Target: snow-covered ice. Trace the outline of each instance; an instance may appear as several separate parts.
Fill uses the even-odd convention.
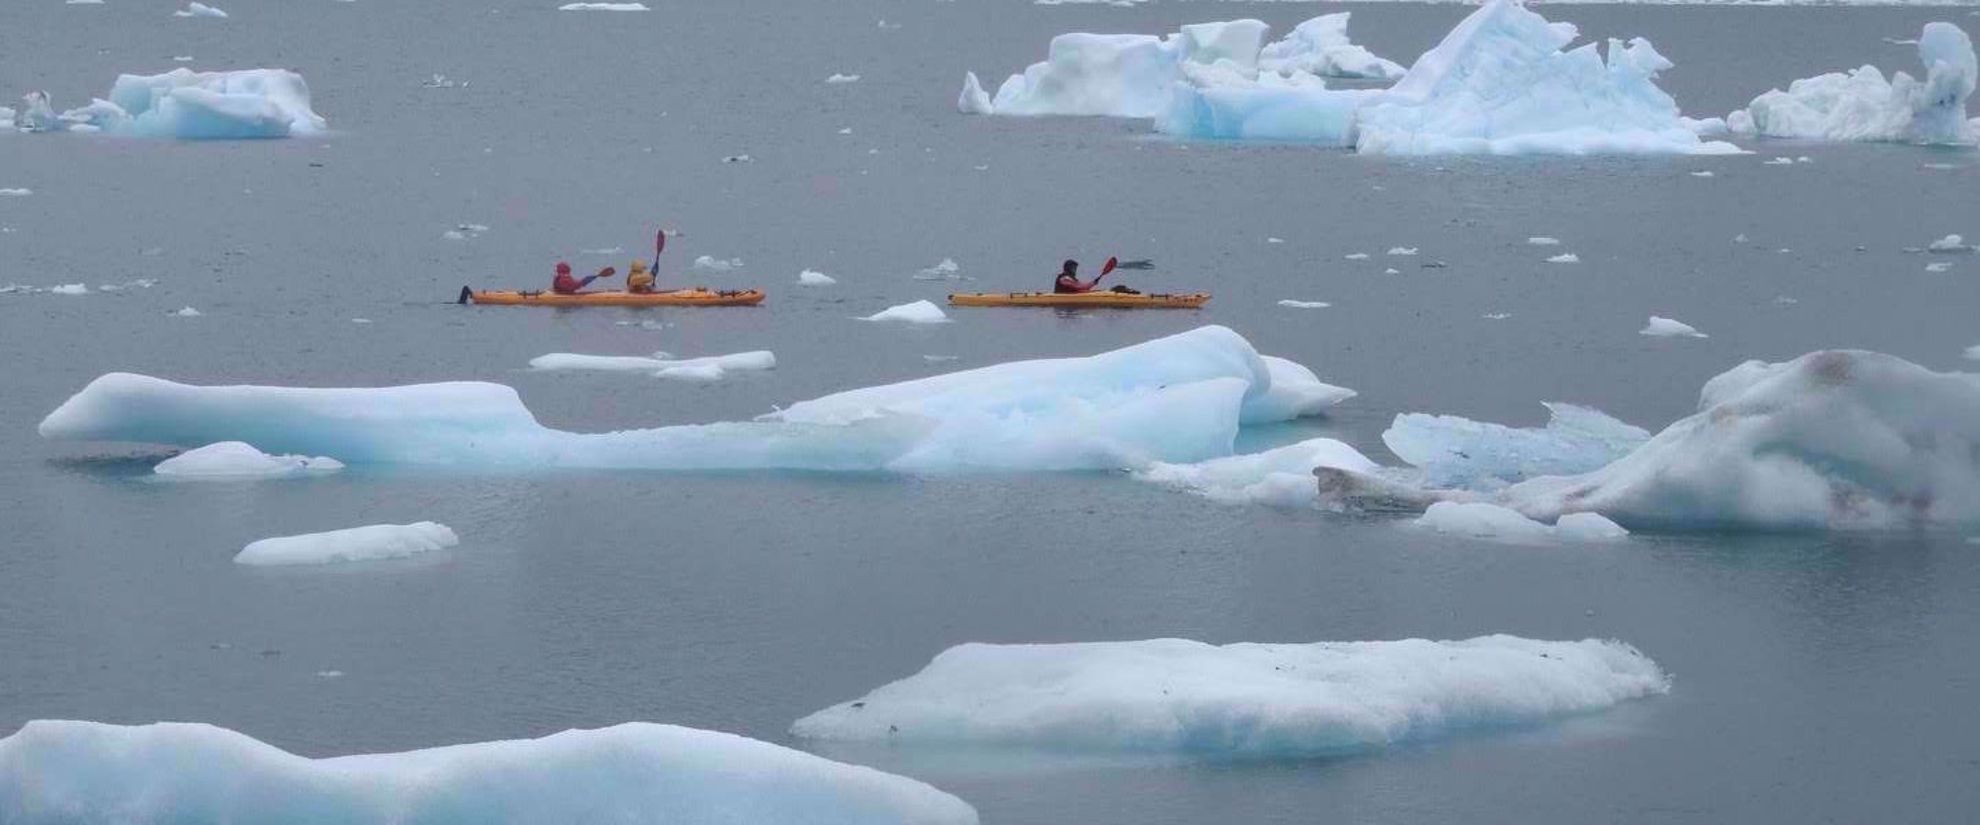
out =
[[[905,304],[896,305],[869,316],[864,316],[861,320],[881,322],[902,322],[919,324],[942,323],[950,320],[940,307],[930,301],[924,299]]]
[[[1935,273],[1942,273],[1952,270],[1952,263],[1947,261],[1934,261],[1926,264],[1924,268],[1926,272]]]
[[[720,380],[732,372],[772,370],[777,364],[772,351],[751,351],[734,354],[678,359],[664,353],[656,353],[650,357],[636,356],[610,356],[558,353],[547,354],[530,360],[532,369],[551,371],[571,370],[641,372],[654,377],[675,380],[702,381]]]
[[[478,381],[352,389],[233,386],[197,387],[122,372],[101,376],[44,418],[39,432],[50,439],[117,441],[195,446],[226,440],[242,440],[269,451],[334,456],[347,462],[485,468],[772,469],[917,471],[1135,469],[1156,461],[1191,462],[1231,455],[1240,424],[1264,424],[1315,414],[1354,395],[1353,391],[1326,384],[1301,364],[1258,354],[1244,338],[1224,327],[1208,326],[1093,356],[1013,362],[888,385],[856,389],[796,404],[756,420],[584,434],[542,427],[510,387]]]
[[[716,272],[726,272],[742,268],[744,264],[741,258],[720,259],[706,254],[698,257],[691,263],[694,269]]]
[[[1418,254],[1419,249],[1414,247],[1401,247],[1399,246],[1388,249],[1386,254],[1392,256],[1413,256]]]
[[[1965,349],[1961,355],[1966,359],[1980,361],[1980,343]]]
[[[32,189],[14,187],[16,188],[0,188],[0,197],[25,197],[33,194]]]
[[[829,84],[845,84],[858,82],[862,76],[858,74],[854,74],[834,73],[826,78],[825,82]]]
[[[1697,413],[1671,425],[1630,454],[1602,468],[1581,475],[1540,477],[1506,488],[1500,502],[1540,519],[1581,511],[1598,511],[1626,525],[1715,525],[1781,529],[1868,528],[1980,522],[1980,374],[1934,372],[1896,357],[1870,351],[1818,351],[1784,363],[1749,361],[1709,381],[1701,392]]]
[[[1730,113],[1726,119],[1733,131],[1770,137],[1847,141],[1893,141],[1938,144],[1965,144],[1980,139],[1966,113],[1967,101],[1976,87],[1976,54],[1968,34],[1949,22],[1927,23],[1918,41],[1918,53],[1927,73],[1922,81],[1900,71],[1888,78],[1874,65],[1796,80],[1784,91],[1775,88],[1753,99],[1747,108]]]
[[[455,546],[459,543],[457,535],[448,526],[428,521],[405,524],[382,524],[314,533],[263,539],[250,543],[233,558],[235,563],[254,566],[314,565],[351,562],[402,559]]]
[[[106,99],[97,99],[89,106],[64,112],[59,119],[72,128],[85,125],[112,134],[184,139],[225,139],[276,138],[319,133],[326,129],[326,120],[312,110],[310,91],[301,75],[284,69],[255,69],[219,72],[197,72],[184,68],[156,75],[119,75]]]
[[[1965,243],[1963,237],[1958,234],[1950,234],[1939,239],[1933,241],[1926,247],[1927,251],[1938,253],[1970,253],[1975,251],[1975,247]]]
[[[1640,335],[1655,337],[1684,337],[1703,338],[1710,337],[1695,328],[1675,319],[1651,315],[1645,327],[1639,331]]]
[[[1546,258],[1546,262],[1559,264],[1570,263],[1580,263],[1580,258],[1574,253],[1563,253]]]
[[[1541,246],[1555,246],[1561,243],[1557,238],[1542,236],[1533,236],[1526,239],[1526,243],[1530,245]]]
[[[1345,254],[1344,259],[1349,260],[1369,260],[1371,257],[1368,253],[1360,252]]]
[[[1329,302],[1299,300],[1293,299],[1282,299],[1277,302],[1277,305],[1282,307],[1307,309],[1314,308],[1327,308],[1331,306]]]
[[[177,317],[200,317],[203,313],[191,306],[185,306],[171,314]]]
[[[1339,468],[1364,473],[1378,472],[1380,466],[1346,443],[1331,438],[1317,438],[1257,453],[1223,457],[1189,463],[1156,462],[1133,472],[1136,479],[1196,494],[1221,503],[1266,505],[1284,507],[1312,507],[1315,503],[1313,473],[1319,467]]]
[[[70,296],[79,296],[88,294],[90,290],[85,284],[79,283],[64,284],[51,287],[47,291],[52,294]]]
[[[226,441],[199,447],[160,462],[153,470],[157,475],[184,480],[245,480],[290,477],[328,473],[343,469],[344,465],[333,458],[296,455],[269,455],[244,442]]]
[[[650,9],[642,2],[576,2],[565,4],[558,7],[561,11],[646,11]]]
[[[929,267],[920,270],[913,276],[915,280],[960,280],[964,277],[960,273],[960,265],[951,258],[944,258],[940,261]]]
[[[804,269],[798,274],[797,283],[804,286],[829,286],[837,283],[836,279],[822,272],[809,269]]]
[[[1654,662],[1625,643],[1590,639],[1577,642],[1540,641],[1500,635],[1457,641],[1424,640],[1214,645],[1179,639],[1061,644],[962,644],[940,653],[920,672],[800,719],[790,729],[798,738],[919,745],[1019,747],[1078,752],[1170,753],[1215,758],[1278,758],[1365,751],[1477,729],[1539,723],[1669,692],[1670,680]]]
[[[1563,403],[1546,403],[1550,418],[1545,428],[1516,428],[1454,416],[1413,413],[1399,414],[1381,436],[1385,445],[1397,456],[1422,472],[1425,482],[1434,486],[1486,490],[1534,477],[1585,472],[1605,466],[1647,442],[1652,434],[1590,407]]]
[[[1615,540],[1627,537],[1628,531],[1596,513],[1576,513],[1564,515],[1551,525],[1530,518],[1512,509],[1485,502],[1438,501],[1431,504],[1424,513],[1412,522],[1413,526],[1442,533],[1522,543],[1541,543]]]
[[[1720,154],[1740,151],[1729,143],[1703,141],[1681,121],[1677,104],[1653,82],[1656,74],[1673,66],[1644,38],[1608,41],[1606,62],[1593,43],[1563,51],[1579,34],[1572,24],[1551,22],[1514,0],[1488,0],[1417,61],[1394,87],[1370,98],[1358,111],[1355,146],[1359,151],[1404,154],[1482,153],[1499,154],[1547,153],[1552,154],[1637,153]]]
[[[1300,23],[1282,39],[1265,45],[1258,56],[1257,65],[1260,70],[1284,74],[1304,73],[1325,77],[1395,80],[1404,76],[1405,68],[1394,62],[1377,56],[1365,48],[1352,42],[1347,33],[1351,12],[1339,12],[1316,17]]]
[[[174,12],[172,16],[184,18],[227,18],[228,14],[221,9],[195,1],[189,2],[186,8]]]
[[[0,742],[0,820],[25,825],[84,822],[471,822],[657,822],[694,824],[800,822],[826,825],[974,825],[979,819],[970,805],[925,783],[730,734],[648,723],[630,723],[594,730],[570,730],[536,739],[473,743],[410,751],[312,759],[295,755],[230,730],[203,724],[165,723],[129,727],[91,722],[36,720]]]

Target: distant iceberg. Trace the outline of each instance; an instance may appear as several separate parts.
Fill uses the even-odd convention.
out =
[[[884,742],[893,745],[1018,747],[1077,752],[1171,753],[1213,758],[1305,757],[1372,750],[1474,729],[1528,724],[1604,710],[1620,703],[1669,692],[1670,680],[1654,662],[1627,644],[1611,641],[1554,642],[1499,635],[1459,641],[1398,641],[1212,645],[1180,639],[1062,644],[964,644],[943,652],[918,673],[797,720],[792,735],[811,740]]]
[[[1831,73],[1793,81],[1785,92],[1775,88],[1755,98],[1747,108],[1732,112],[1725,120],[1732,131],[1771,137],[1841,141],[1886,141],[1937,144],[1968,144],[1980,139],[1980,126],[1967,119],[1967,103],[1976,85],[1976,54],[1968,34],[1950,22],[1927,23],[1918,41],[1919,57],[1927,72],[1922,82],[1901,71],[1887,80],[1879,69],[1868,65],[1846,72]]]
[[[1239,427],[1314,415],[1354,394],[1324,383],[1301,364],[1258,354],[1244,338],[1225,327],[1208,326],[1095,356],[1013,362],[831,395],[792,405],[753,421],[581,434],[542,427],[509,386],[461,382],[367,389],[330,389],[251,386],[197,387],[122,372],[101,376],[42,420],[39,432],[47,438],[194,445],[238,439],[272,451],[335,456],[347,462],[490,468],[768,469],[919,471],[1133,469],[1155,462],[1193,462],[1231,454]]]
[[[59,126],[49,125],[46,130],[81,127],[113,134],[178,139],[233,139],[278,138],[319,133],[326,129],[326,121],[312,110],[309,87],[300,75],[284,69],[260,69],[220,72],[196,72],[183,68],[157,75],[120,75],[106,99],[97,99],[88,106],[63,112]]]
[[[0,821],[25,825],[86,822],[409,822],[440,823],[663,822],[683,825],[794,822],[830,825],[975,825],[979,819],[969,804],[919,781],[829,760],[742,736],[666,725],[631,723],[593,730],[570,730],[535,739],[453,745],[413,751],[313,759],[297,756],[233,731],[205,724],[166,723],[126,726],[78,721],[32,721],[0,742]]]

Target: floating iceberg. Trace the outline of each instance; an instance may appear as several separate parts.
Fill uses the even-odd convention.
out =
[[[283,69],[258,69],[222,72],[195,72],[183,68],[157,75],[120,75],[106,100],[98,99],[89,106],[64,112],[60,120],[117,134],[184,139],[230,139],[275,138],[322,132],[327,122],[312,110],[309,90],[301,75]]]
[[[186,8],[174,12],[172,16],[186,18],[227,18],[228,14],[221,9],[197,2],[190,2]]]
[[[969,804],[920,782],[733,735],[666,725],[632,723],[594,730],[571,730],[537,739],[475,743],[404,752],[311,759],[291,754],[233,731],[204,724],[164,723],[131,727],[78,721],[33,721],[0,742],[0,820],[21,825],[86,822],[477,822],[481,823],[624,822],[710,823],[775,822],[972,825],[979,820]]]
[[[1733,131],[1763,136],[1840,141],[1892,141],[1943,144],[1973,143],[1980,135],[1966,116],[1967,101],[1976,87],[1976,55],[1970,39],[1964,31],[1949,22],[1927,23],[1918,42],[1919,55],[1927,74],[1922,82],[1901,71],[1888,79],[1874,65],[1797,80],[1785,91],[1773,89],[1755,98],[1746,109],[1733,112],[1725,119]]]
[[[1537,521],[1511,509],[1484,502],[1439,501],[1432,504],[1413,524],[1418,527],[1444,533],[1522,543],[1609,541],[1627,537],[1628,531],[1597,513],[1575,513],[1563,515],[1552,525]]]
[[[1590,408],[1566,403],[1546,403],[1550,416],[1545,429],[1515,428],[1453,416],[1412,413],[1398,415],[1382,436],[1383,443],[1398,457],[1422,471],[1425,482],[1436,487],[1488,490],[1537,476],[1579,473],[1603,467],[1649,441],[1651,433]]]
[[[1652,315],[1648,319],[1646,326],[1638,333],[1642,335],[1652,337],[1679,337],[1708,338],[1708,335],[1687,324],[1674,319]]]
[[[998,115],[1093,115],[1133,118],[1155,118],[1168,106],[1170,87],[1180,80],[1184,64],[1212,65],[1221,60],[1230,62],[1236,70],[1254,73],[1268,27],[1257,19],[1183,26],[1180,32],[1162,38],[1151,35],[1071,33],[1054,37],[1049,46],[1047,59],[1004,81],[991,101],[990,109]],[[963,107],[969,108],[971,75],[966,81]]]
[[[1004,746],[1076,751],[1179,753],[1214,758],[1296,757],[1362,751],[1474,729],[1522,725],[1607,709],[1621,702],[1666,693],[1670,680],[1654,662],[1626,644],[1612,641],[1549,642],[1499,635],[1459,641],[1402,640],[1380,642],[1212,645],[1180,639],[1072,644],[1003,645],[965,644],[942,652],[919,673],[797,720],[791,732],[799,738],[955,746]]]
[[[837,283],[836,279],[822,272],[806,269],[800,272],[797,281],[798,285],[809,286],[829,286]]]
[[[741,353],[685,359],[674,359],[666,353],[655,353],[652,357],[630,356],[608,356],[559,353],[548,354],[532,359],[529,365],[534,369],[551,371],[562,370],[618,371],[643,372],[654,377],[679,380],[704,381],[720,380],[730,372],[772,370],[777,364],[772,351],[750,351]]]
[[[1300,300],[1294,299],[1282,299],[1277,301],[1277,305],[1283,307],[1301,309],[1307,309],[1328,308],[1332,306],[1328,302]]]
[[[1362,473],[1379,473],[1379,465],[1347,444],[1330,438],[1317,438],[1257,453],[1216,458],[1194,463],[1155,463],[1135,472],[1136,479],[1196,494],[1226,504],[1263,504],[1282,507],[1309,507],[1314,504],[1313,477],[1316,468],[1336,468]]]
[[[1395,80],[1403,76],[1406,69],[1397,63],[1381,58],[1351,41],[1346,32],[1351,12],[1339,12],[1313,18],[1298,24],[1285,38],[1263,46],[1257,61],[1259,70],[1283,74],[1304,73],[1324,77]]]
[[[344,464],[332,458],[295,455],[269,455],[241,441],[226,441],[203,446],[164,460],[154,467],[154,474],[175,479],[196,480],[242,480],[276,478],[333,472],[343,469]]]
[[[1585,474],[1534,478],[1503,490],[1500,502],[1542,520],[1573,512],[1599,512],[1628,526],[1731,526],[1779,529],[1876,528],[1980,522],[1980,374],[1936,373],[1893,356],[1861,351],[1820,351],[1783,363],[1748,362],[1709,381],[1701,393],[1698,413],[1676,422],[1624,458]]]
[[[1672,66],[1646,39],[1609,40],[1606,63],[1593,43],[1563,51],[1579,34],[1572,24],[1552,23],[1513,0],[1488,0],[1424,55],[1394,87],[1369,100],[1359,111],[1356,144],[1358,151],[1397,154],[1481,153],[1504,154],[1676,153],[1681,154],[1733,153],[1740,150],[1727,143],[1704,142],[1681,122],[1677,104],[1653,82],[1657,73]]]
[[[405,525],[381,524],[316,533],[261,539],[247,545],[233,560],[237,565],[268,566],[315,565],[348,562],[399,559],[456,546],[459,542],[457,535],[448,526],[428,521]]]
[[[1090,357],[1014,362],[833,395],[800,403],[754,421],[584,434],[548,429],[537,422],[512,388],[494,383],[460,382],[368,389],[328,389],[243,386],[197,387],[122,372],[101,376],[42,420],[39,432],[52,439],[126,441],[192,446],[225,440],[241,440],[272,451],[325,455],[356,463],[526,468],[898,470],[902,471],[1132,469],[1157,461],[1190,462],[1230,455],[1240,423],[1268,423],[1313,414],[1354,394],[1324,383],[1301,364],[1258,354],[1241,336],[1223,327],[1209,326]]]
[[[869,316],[864,316],[861,320],[880,322],[901,322],[921,324],[942,323],[950,320],[940,307],[928,300],[920,300],[911,303],[893,306]]]

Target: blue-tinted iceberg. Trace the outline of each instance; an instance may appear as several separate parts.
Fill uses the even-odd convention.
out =
[[[1314,414],[1354,393],[1322,383],[1304,366],[1259,355],[1244,338],[1223,327],[1209,326],[1090,357],[1016,362],[826,396],[750,421],[585,434],[550,429],[539,424],[512,388],[494,383],[460,382],[381,388],[333,389],[251,386],[199,387],[117,372],[97,379],[42,420],[39,431],[48,438],[192,445],[239,439],[273,451],[336,456],[347,462],[514,468],[765,469],[940,471],[980,469],[1047,470],[1139,468],[1155,461],[1192,462],[1230,454],[1239,426]]]
[[[1422,471],[1425,483],[1435,486],[1487,490],[1537,476],[1579,473],[1599,468],[1619,458],[1650,439],[1650,433],[1591,408],[1565,403],[1546,403],[1550,418],[1545,428],[1515,428],[1453,416],[1416,413],[1398,415],[1381,439],[1398,457]]]
[[[326,121],[312,110],[308,86],[300,74],[279,68],[215,72],[196,72],[183,68],[156,75],[119,75],[107,100],[99,99],[88,106],[62,113],[61,120],[114,134],[179,139],[235,139],[278,138],[319,133],[326,129]]]
[[[918,673],[796,721],[791,733],[806,739],[950,746],[1003,746],[1091,752],[1177,753],[1215,758],[1307,756],[1361,751],[1473,729],[1527,724],[1606,709],[1624,701],[1666,693],[1670,680],[1655,663],[1627,644],[1611,641],[1553,642],[1498,635],[1459,641],[1411,640],[1345,643],[1212,645],[1179,639],[1071,644],[1002,645],[965,644],[943,652]]]
[[[1922,82],[1901,71],[1888,79],[1874,65],[1792,81],[1787,91],[1773,89],[1755,98],[1746,109],[1733,112],[1725,119],[1733,131],[1772,137],[1842,141],[1888,141],[1939,144],[1965,144],[1980,139],[1980,129],[1967,119],[1967,102],[1976,87],[1976,55],[1968,34],[1950,22],[1927,23],[1918,42],[1919,57],[1927,72]]]
[[[1209,65],[1224,59],[1254,73],[1267,26],[1256,19],[1183,26],[1180,32],[1164,37],[1149,35],[1071,33],[1052,38],[1046,59],[1007,79],[990,101],[990,113],[1002,115],[1094,115],[1133,118],[1153,118],[1167,106],[1171,85],[1179,79],[1183,64]],[[966,81],[963,109],[972,110],[970,88],[975,83],[973,74]]]
[[[571,730],[537,739],[485,742],[405,752],[312,759],[294,755],[236,732],[204,724],[113,725],[78,721],[33,721],[0,742],[0,821],[25,825],[94,822],[291,822],[548,823],[555,822],[774,823],[973,825],[979,818],[966,802],[920,782],[729,734],[639,722],[594,730]]]

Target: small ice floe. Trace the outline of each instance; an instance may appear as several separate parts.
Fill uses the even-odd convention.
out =
[[[316,533],[262,539],[249,544],[232,560],[238,564],[261,566],[308,565],[406,558],[455,546],[460,542],[456,533],[445,525],[429,521],[403,525],[381,524]]]
[[[1980,361],[1980,343],[1965,349],[1962,354],[1964,358],[1970,360]]]
[[[797,283],[804,286],[827,286],[837,283],[836,279],[822,272],[809,269],[804,269],[798,274]]]
[[[922,357],[924,361],[932,363],[938,363],[954,361],[959,359],[959,356],[951,355],[924,354]],[[1975,347],[1973,351],[1980,351],[1980,347]],[[1980,358],[1980,354],[1972,357]]]
[[[1699,170],[1688,173],[1692,176],[1700,178],[1710,178],[1715,177],[1715,173],[1710,170]]]
[[[889,22],[884,19],[877,20],[877,28],[883,30],[899,30],[903,24]]]
[[[33,191],[27,188],[0,188],[0,197],[24,197],[32,195]]]
[[[178,317],[200,317],[203,313],[191,306],[186,306],[170,314]]]
[[[1527,245],[1542,246],[1558,246],[1561,242],[1559,239],[1545,236],[1531,236],[1526,239]]]
[[[950,320],[939,306],[927,300],[919,300],[911,303],[893,306],[873,315],[863,317],[861,320],[880,322],[899,322],[919,324],[944,323]]]
[[[184,18],[225,18],[229,15],[221,9],[198,2],[190,2],[186,8],[174,12],[172,16]]]
[[[1499,312],[1495,313],[1488,313],[1481,316],[1483,318],[1489,320],[1504,320],[1512,317],[1510,313]]]
[[[332,458],[295,455],[271,455],[241,441],[224,441],[189,450],[159,463],[153,468],[156,475],[178,480],[207,480],[230,481],[272,479],[336,472],[344,468],[344,464]]]
[[[461,241],[478,237],[489,230],[488,226],[463,222],[452,229],[447,230],[442,233],[443,239]]]
[[[80,283],[57,285],[46,290],[51,294],[75,296],[87,295],[90,291],[86,284]]]
[[[558,6],[559,10],[566,11],[646,11],[651,10],[642,2],[574,2]]]
[[[1562,515],[1551,525],[1530,518],[1514,510],[1484,502],[1439,501],[1431,504],[1424,514],[1411,522],[1413,526],[1442,533],[1523,543],[1611,541],[1626,538],[1629,531],[1597,513],[1574,513]]]
[[[193,61],[194,57],[190,55],[183,55],[181,56],[175,56],[171,58],[174,62],[183,63],[189,63]]]
[[[1390,256],[1413,256],[1418,254],[1418,248],[1404,247],[1397,246],[1389,249],[1386,254]]]
[[[694,358],[678,359],[665,352],[657,352],[649,356],[607,356],[564,353],[552,353],[532,359],[529,364],[533,369],[549,371],[570,370],[641,372],[661,379],[705,382],[721,380],[731,372],[764,371],[775,369],[776,361],[773,352],[765,350]]]
[[[466,84],[459,84],[448,78],[445,74],[433,73],[429,79],[421,84],[425,88],[454,88],[458,86],[463,86]]]
[[[1389,275],[1395,275],[1400,274],[1400,271],[1394,268],[1387,268],[1384,270],[1384,274]]]
[[[1958,234],[1949,234],[1928,244],[1925,250],[1935,253],[1970,253],[1975,251],[1975,247],[1965,243],[1963,237]]]
[[[1545,262],[1558,264],[1579,263],[1581,259],[1574,253],[1564,253],[1548,257]]]
[[[1645,328],[1639,331],[1641,335],[1656,337],[1685,337],[1704,338],[1709,337],[1690,325],[1674,319],[1651,315]]]
[[[617,255],[623,253],[623,247],[614,247],[605,248],[590,248],[580,249],[580,254],[591,255]]]
[[[1960,168],[1958,164],[1931,162],[1921,164],[1921,168],[1937,170],[1954,170]]]
[[[960,274],[960,266],[952,258],[944,258],[939,262],[929,267],[920,270],[912,277],[916,280],[961,280],[965,277]]]
[[[105,0],[65,0],[65,4],[70,5],[102,5]]]
[[[1764,165],[1793,165],[1795,162],[1792,157],[1778,156],[1764,162]]]
[[[843,127],[836,131],[840,135],[851,135],[854,133],[852,127]]]
[[[1426,269],[1438,269],[1445,268],[1449,265],[1445,261],[1439,260],[1424,261],[1419,267]]]
[[[693,269],[717,272],[726,272],[742,268],[744,264],[741,258],[718,259],[708,255],[703,255],[696,258],[692,264]]]
[[[826,78],[825,82],[829,84],[848,84],[857,82],[861,79],[861,75],[857,74],[834,73]]]
[[[754,160],[749,154],[736,154],[738,155],[725,156],[721,161],[726,164],[743,163],[749,163]]]
[[[333,679],[340,678],[345,675],[343,671],[332,669],[317,671],[314,675],[319,678],[324,679]]]
[[[1798,299],[1788,296],[1777,296],[1773,301],[1776,305],[1785,306],[1790,306],[1798,304]]]
[[[1796,163],[1804,164],[1813,162],[1812,158],[1808,156],[1798,156],[1794,159]]]
[[[1925,271],[1933,273],[1940,273],[1950,271],[1953,263],[1944,261],[1926,263]]]
[[[1743,244],[1748,243],[1748,235],[1741,233],[1735,236],[1732,240],[1733,243],[1738,244]]]
[[[1332,305],[1328,302],[1314,301],[1306,301],[1290,299],[1277,300],[1277,305],[1282,307],[1306,309],[1328,308]]]
[[[1276,237],[1266,237],[1266,243],[1271,244],[1280,244],[1285,243],[1283,239]]]
[[[1363,252],[1357,252],[1353,253],[1349,253],[1343,257],[1347,260],[1367,260],[1371,258],[1370,254]]]
[[[354,324],[369,324],[373,323],[372,319],[359,317],[350,318],[350,322]]]

